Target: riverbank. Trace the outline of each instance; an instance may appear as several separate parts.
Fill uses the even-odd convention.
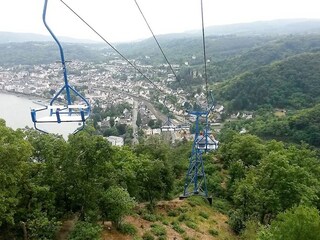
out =
[[[50,100],[50,99],[42,97],[37,95],[22,93],[13,91],[1,90],[0,89],[0,93],[3,94],[12,95],[18,97],[25,98],[32,101],[34,103],[38,105],[45,106],[47,106]]]

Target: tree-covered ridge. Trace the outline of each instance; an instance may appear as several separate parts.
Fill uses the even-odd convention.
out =
[[[47,64],[55,62],[60,59],[59,53],[56,45],[52,42],[23,42],[21,43],[6,43],[0,44],[0,65],[20,65]],[[104,57],[99,50],[99,47],[96,46],[92,48],[93,45],[63,43],[63,47],[64,47],[67,58],[66,60],[72,61],[77,60],[87,62],[98,62],[105,58]]]
[[[229,223],[233,230],[239,233],[244,237],[240,239],[258,239],[258,231],[260,235],[267,234],[275,234],[272,223],[269,233],[269,224],[274,222],[277,216],[282,216],[284,211],[291,211],[288,209],[295,209],[298,205],[311,207],[318,219],[320,213],[315,209],[319,207],[319,198],[320,188],[318,176],[320,170],[319,159],[316,152],[312,151],[305,145],[296,146],[283,144],[274,140],[265,142],[255,136],[247,134],[236,134],[235,132],[225,131],[222,139],[225,143],[219,148],[220,158],[227,171],[226,198],[229,199],[234,209],[229,212],[230,216]],[[286,239],[297,239],[297,233],[300,230],[296,228],[299,223],[298,216],[294,215],[291,224],[293,229],[291,237]],[[307,229],[314,226],[312,222],[306,221],[306,226],[299,226],[303,229]],[[283,228],[281,232],[276,234],[287,234]],[[311,239],[318,239],[314,235]],[[317,219],[317,226],[319,222]]]
[[[248,44],[246,49],[239,41],[234,43],[241,51],[234,54],[223,60],[215,57],[218,51],[215,47],[212,52],[208,51],[208,56],[213,55],[217,61],[214,62],[208,65],[209,75],[209,79],[214,82],[220,82],[236,76],[247,71],[252,71],[256,69],[269,64],[275,61],[279,61],[298,54],[309,52],[317,52],[320,48],[320,35],[299,35],[283,36],[275,38],[260,37],[260,40],[256,37],[257,42],[253,42],[248,39],[244,39]],[[208,41],[208,50],[211,46],[210,41]],[[234,39],[240,39],[240,36]]]
[[[231,80],[217,88],[218,98],[228,101],[230,110],[255,110],[264,105],[268,105],[277,108],[287,108],[300,109],[306,107],[310,107],[319,102],[320,84],[320,72],[319,68],[320,60],[320,53],[307,53],[288,58],[282,61],[273,63],[267,66],[258,69],[252,72],[247,72]]]
[[[60,220],[71,213],[76,213],[79,221],[87,221],[95,224],[99,220],[110,220],[119,228],[124,216],[130,213],[136,202],[149,202],[150,206],[154,206],[155,202],[162,199],[168,199],[173,189],[174,179],[185,171],[180,166],[188,151],[179,155],[171,151],[172,156],[177,155],[174,162],[169,159],[169,146],[162,144],[156,139],[143,143],[135,148],[114,148],[101,136],[93,135],[93,131],[89,129],[76,135],[71,135],[67,142],[59,136],[41,134],[33,130],[19,130],[15,131],[6,127],[4,121],[0,121],[0,179],[2,183],[0,187],[0,239],[26,239],[52,239],[61,223]],[[114,199],[121,200],[121,205],[117,204]],[[182,146],[174,151],[178,153]]]

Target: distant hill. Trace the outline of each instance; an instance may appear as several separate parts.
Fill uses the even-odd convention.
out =
[[[320,102],[320,53],[307,53],[294,56],[278,62],[273,63],[250,72],[244,73],[216,87],[216,93],[219,98],[229,102],[229,110],[255,110],[264,105],[268,105],[274,108],[284,108],[301,109],[307,107],[311,107]]]
[[[23,33],[5,32],[0,32],[0,44],[3,43],[22,42],[32,42],[30,41],[36,42],[49,41],[53,41],[52,37],[48,35],[35,34],[31,33]],[[79,39],[67,37],[59,37],[59,38],[62,42],[77,43],[96,43],[96,42],[91,40],[85,39]]]
[[[260,21],[248,23],[243,23],[226,25],[216,26],[211,26],[206,28],[206,35],[226,35],[230,34],[243,35],[272,35],[276,34],[278,35],[314,33],[320,33],[320,19],[282,19],[284,20]],[[197,31],[192,32],[197,34]]]
[[[277,40],[292,35],[316,35],[320,34],[320,20],[304,19],[291,19],[287,20],[282,20],[266,21],[218,26],[206,27],[206,44],[208,56],[211,61],[219,61],[229,57],[241,54],[250,49],[259,47],[273,40]],[[188,62],[195,64],[202,64],[202,36],[200,30],[188,31],[190,32],[166,34],[157,36],[159,43],[170,60],[180,63]],[[117,44],[117,48],[130,57],[141,57],[148,56],[152,59],[149,61],[163,62],[163,58],[153,38],[149,38],[138,42],[126,43]],[[192,55],[198,59],[194,61],[191,59]]]
[[[267,65],[275,61],[278,61],[299,54],[309,52],[318,52],[320,49],[320,35],[308,34],[306,35],[297,35],[281,36],[277,38],[261,38],[259,44],[251,41],[243,36],[234,38],[239,42],[234,44],[239,48],[238,51],[229,47],[229,53],[231,50],[234,54],[230,55],[230,57],[222,60],[216,59],[216,61],[208,66],[209,72],[209,78],[211,82],[220,82],[233,77],[239,74],[241,74],[247,71],[251,71],[263,66]],[[208,57],[213,56],[220,53],[217,48],[214,48],[214,45],[208,45]],[[230,39],[225,39],[224,44],[226,50],[230,43]],[[248,45],[246,48],[242,41],[246,41]],[[255,40],[258,41],[259,37]]]
[[[55,62],[60,59],[59,51],[57,45],[53,42],[14,42],[10,43],[6,43],[0,44],[0,65],[18,65],[20,64],[25,65],[42,64],[46,64]],[[93,46],[89,44],[63,43],[64,48],[66,60],[74,61],[75,60],[79,60],[85,62],[96,62],[103,61],[105,58],[102,51],[97,46]]]

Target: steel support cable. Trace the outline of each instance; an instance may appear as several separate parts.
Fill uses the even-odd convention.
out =
[[[59,0],[75,15],[86,25],[97,35],[107,44],[117,53],[130,65],[137,71],[148,81],[159,91],[163,93],[165,93],[154,83],[138,68],[132,63],[122,54],[109,42],[98,32],[86,21],[76,12],[66,3],[62,0]]]
[[[206,94],[207,104],[209,108],[209,104],[208,100],[209,96],[208,85],[207,68],[207,63],[206,50],[205,37],[204,20],[203,2],[203,0],[201,0],[201,10],[202,28],[202,33],[203,47],[204,65],[205,84],[206,88]]]
[[[136,0],[134,0],[136,5],[140,12],[143,18],[151,33],[159,48],[162,54],[169,66],[177,81],[178,80],[179,80],[172,66],[168,60],[163,50],[158,41],[149,24],[138,3]]]

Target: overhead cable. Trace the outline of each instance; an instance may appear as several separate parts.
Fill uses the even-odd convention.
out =
[[[206,49],[205,36],[204,19],[203,2],[203,0],[201,0],[201,10],[202,28],[202,32],[203,48],[204,66],[205,84],[206,89],[206,93],[207,105],[209,106],[208,100],[209,96],[208,85],[207,68],[207,64]]]
[[[86,25],[97,35],[107,44],[117,53],[130,65],[137,71],[148,81],[158,90],[163,93],[163,91],[154,83],[138,68],[132,63],[122,54],[108,41],[96,30],[86,21],[66,3],[62,0],[59,0],[75,15]]]
[[[178,79],[178,78],[172,66],[168,60],[163,50],[158,41],[149,24],[138,3],[136,0],[134,0],[136,5],[140,12],[143,18],[151,33],[159,48],[162,54],[170,68],[176,79],[177,81]]]

